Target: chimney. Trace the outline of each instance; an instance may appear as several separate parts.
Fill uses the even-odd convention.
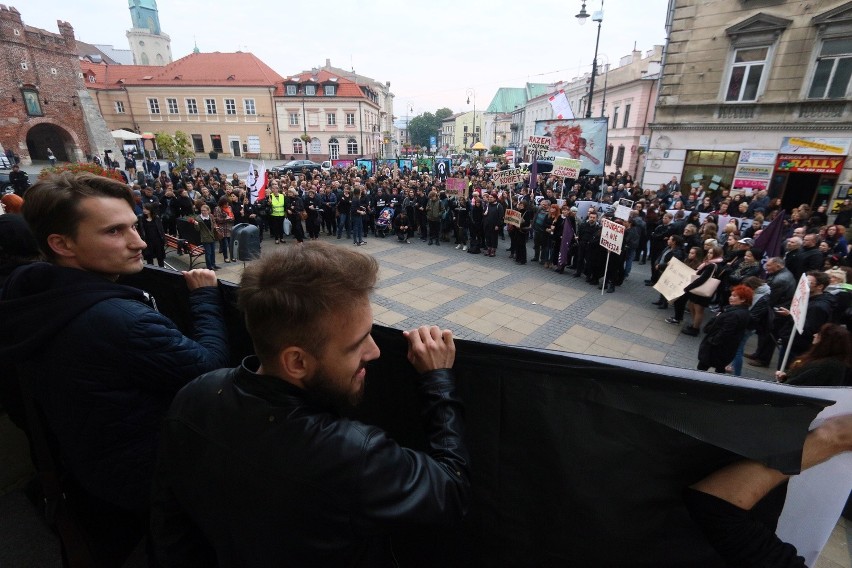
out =
[[[330,68],[331,67],[330,60],[329,58],[326,58],[325,62],[325,66],[326,68]]]
[[[57,20],[58,29],[61,35],[64,39],[67,47],[72,50],[73,53],[76,48],[76,41],[74,35],[74,29],[68,22],[64,22],[60,20]]]

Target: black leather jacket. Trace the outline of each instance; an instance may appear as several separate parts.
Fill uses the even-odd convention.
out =
[[[428,454],[401,447],[379,428],[344,418],[310,401],[304,391],[280,379],[254,373],[260,363],[251,356],[239,368],[214,371],[196,379],[176,396],[165,425],[153,497],[152,530],[156,551],[163,566],[313,566],[394,565],[388,544],[389,529],[407,524],[448,524],[464,517],[469,501],[468,455],[462,440],[461,406],[450,370],[433,371],[420,378],[421,415],[429,445]]]

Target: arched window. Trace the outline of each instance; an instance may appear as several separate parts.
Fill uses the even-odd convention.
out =
[[[340,147],[339,142],[337,138],[331,138],[329,141],[329,155],[331,160],[339,159],[340,151]]]
[[[610,165],[612,164],[613,156],[614,152],[614,148],[612,144],[609,144],[606,149],[605,158],[605,164],[609,166]]]
[[[294,138],[292,142],[293,146],[293,153],[296,154],[300,154],[304,152],[303,144],[302,140],[298,138]]]
[[[149,65],[149,59],[146,53],[142,53],[140,58],[141,60],[141,64],[144,65]]]
[[[310,150],[311,154],[320,154],[321,152],[321,143],[319,139],[315,137],[311,139],[311,141]]]
[[[349,138],[347,142],[347,154],[354,155],[358,154],[358,146],[357,142],[355,138]]]

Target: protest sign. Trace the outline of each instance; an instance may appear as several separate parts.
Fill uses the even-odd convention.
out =
[[[631,211],[634,203],[633,201],[625,198],[621,198],[616,208],[615,213],[616,218],[624,220],[628,220]]]
[[[621,253],[625,227],[608,219],[602,219],[602,227],[600,244],[609,251],[617,254]]]
[[[516,227],[520,227],[522,220],[522,214],[519,210],[509,209],[505,211],[505,216],[504,220],[506,224],[512,225]]]
[[[557,119],[573,119],[574,115],[567,97],[563,89],[558,91],[558,92],[550,96],[549,99],[550,104]]]
[[[553,160],[553,169],[551,173],[552,176],[574,179],[580,178],[580,170],[582,162],[578,159],[564,158],[557,158]]]
[[[796,328],[799,334],[803,333],[807,310],[809,297],[809,284],[806,273],[801,275],[790,308],[790,312]]]
[[[546,155],[550,148],[551,138],[548,136],[529,136],[527,147],[527,152],[529,156],[535,155],[539,157]]]
[[[497,187],[517,184],[523,182],[523,172],[519,169],[510,169],[508,170],[497,171],[492,175],[492,180]]]
[[[664,296],[666,300],[671,301],[683,295],[684,288],[692,282],[692,278],[695,274],[694,270],[676,258],[672,257],[654,287],[654,289]]]
[[[446,188],[445,190],[448,195],[464,196],[467,186],[468,182],[466,178],[448,178],[446,181]]]

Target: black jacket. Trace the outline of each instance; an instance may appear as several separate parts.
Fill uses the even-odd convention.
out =
[[[304,391],[280,379],[254,373],[260,362],[249,356],[239,368],[218,370],[196,379],[176,396],[165,425],[153,497],[152,530],[156,551],[163,566],[381,566],[393,563],[386,536],[392,528],[413,524],[451,523],[463,517],[469,501],[468,455],[462,440],[461,406],[450,370],[433,371],[420,378],[421,415],[429,449],[423,453],[401,447],[381,429],[342,417],[311,401]]]
[[[190,293],[190,302],[195,328],[195,340],[183,335],[173,322],[154,309],[149,295],[138,289],[117,284],[91,272],[39,262],[15,270],[0,295],[0,332],[8,341],[0,347],[0,360],[17,362],[16,371],[32,382],[38,408],[44,413],[50,433],[57,439],[62,467],[90,494],[125,509],[138,511],[147,508],[160,424],[175,393],[195,376],[227,364],[228,349],[219,291],[213,287],[202,287]],[[3,369],[2,382],[17,381],[16,374]]]

